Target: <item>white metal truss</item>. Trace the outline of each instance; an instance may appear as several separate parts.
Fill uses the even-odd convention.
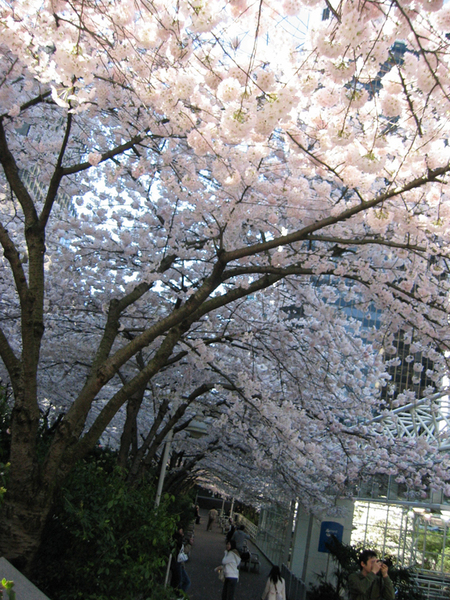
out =
[[[372,424],[379,423],[383,425],[385,434],[392,439],[405,438],[414,438],[423,437],[429,442],[437,445],[440,451],[450,451],[450,387],[439,392],[395,409],[386,414],[381,415],[371,420]]]

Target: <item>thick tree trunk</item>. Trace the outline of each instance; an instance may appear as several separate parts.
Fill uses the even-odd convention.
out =
[[[12,414],[11,430],[12,434],[10,458],[10,467],[7,488],[0,511],[0,553],[25,574],[29,574],[35,555],[39,548],[44,527],[52,508],[55,490],[71,467],[62,464],[62,450],[59,455],[54,451],[52,465],[59,465],[52,470],[39,462],[39,431],[39,412],[35,398],[35,387],[32,380],[31,391],[18,389],[15,396],[16,405]]]
[[[0,511],[0,553],[22,570],[28,567],[38,547],[41,533],[52,502],[52,491],[43,486],[37,458],[37,445],[39,421],[39,411],[36,399],[36,387],[34,373],[30,374],[20,370],[15,381],[15,403],[11,420],[11,445],[9,461],[10,465],[7,488]]]
[[[42,532],[51,509],[53,497],[53,492],[48,487],[46,491],[41,487],[36,495],[32,485],[27,489],[15,489],[14,485],[9,487],[5,495],[0,518],[0,550],[2,555],[21,571],[25,574],[29,574],[35,556],[39,548]]]

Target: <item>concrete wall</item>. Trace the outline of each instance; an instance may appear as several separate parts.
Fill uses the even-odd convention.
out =
[[[13,581],[14,585],[13,589],[16,593],[17,600],[50,600],[40,590],[25,577],[2,556],[0,559],[0,581],[4,578],[9,581]],[[6,590],[3,596],[5,600],[7,599]]]
[[[333,517],[325,516],[320,520],[313,516],[306,513],[300,509],[297,516],[292,545],[291,562],[291,572],[306,583],[308,589],[310,584],[316,584],[317,580],[316,576],[323,572],[330,576],[334,567],[329,553],[325,552],[319,551],[319,545],[322,522],[331,521],[339,524],[343,526],[343,533],[342,542],[348,544],[350,540],[352,528],[353,508],[353,502],[346,500],[340,502],[339,506],[345,510],[345,516],[341,517]]]

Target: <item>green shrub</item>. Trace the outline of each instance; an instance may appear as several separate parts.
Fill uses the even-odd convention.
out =
[[[174,504],[174,499],[164,496],[158,509],[154,509],[155,491],[153,485],[143,484],[137,488],[130,487],[124,480],[121,473],[115,466],[115,457],[111,453],[101,452],[94,460],[84,461],[74,470],[61,493],[52,517],[47,526],[38,560],[35,565],[33,581],[48,595],[59,600],[110,600],[161,599],[173,597],[172,590],[161,591],[171,544],[171,537],[181,517]],[[181,512],[185,511],[189,500],[185,500]]]

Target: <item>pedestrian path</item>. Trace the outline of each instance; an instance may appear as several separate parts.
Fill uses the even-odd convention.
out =
[[[192,584],[187,596],[192,600],[221,600],[221,594],[223,585],[219,580],[217,574],[214,569],[221,564],[225,548],[225,536],[217,523],[213,524],[212,531],[206,531],[207,515],[207,510],[200,510],[201,524],[195,525],[194,536],[194,544],[190,554],[189,560],[186,564],[186,569]],[[249,542],[249,551],[258,553],[260,562],[260,574],[241,570],[234,600],[260,600],[265,586],[266,580],[272,565],[253,544]]]

